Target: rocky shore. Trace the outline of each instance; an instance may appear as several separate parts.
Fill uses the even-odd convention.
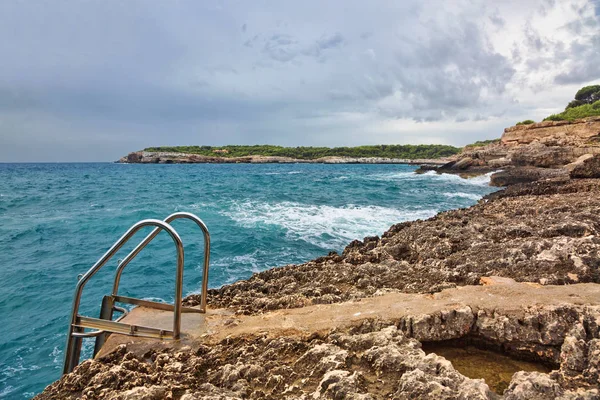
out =
[[[598,398],[598,373],[600,369],[600,306],[582,299],[583,289],[567,296],[575,300],[573,304],[550,304],[555,295],[526,306],[504,309],[502,300],[489,307],[466,308],[455,299],[456,305],[441,313],[409,315],[399,319],[368,318],[355,325],[315,330],[310,336],[281,332],[224,337],[211,343],[210,336],[186,348],[150,348],[139,354],[125,346],[102,358],[87,361],[39,395],[38,399],[101,398],[128,399],[179,399],[300,398],[361,399],[400,398],[491,399],[500,397],[484,381],[463,376],[445,358],[423,352],[419,343],[462,338],[480,346],[549,364],[555,370],[551,373],[519,372],[512,377],[502,398],[511,399],[549,398],[580,399]],[[511,279],[539,287],[571,287],[583,282],[600,283],[600,181],[593,178],[516,185],[490,196],[471,208],[446,212],[428,220],[397,224],[381,236],[351,243],[342,254],[334,254],[300,265],[292,265],[255,274],[252,278],[210,291],[210,308],[225,308],[234,315],[264,315],[284,309],[313,307],[381,297],[395,293],[444,293],[466,285],[482,291],[492,275]],[[185,300],[190,306],[198,302],[193,295]]]
[[[269,163],[278,164],[306,163],[327,164],[394,164],[435,165],[442,165],[448,162],[448,159],[407,159],[375,157],[364,157],[360,158],[350,157],[325,157],[311,160],[286,157],[266,156],[231,157],[213,156],[205,156],[196,154],[192,154],[171,152],[152,152],[140,151],[130,153],[117,162],[122,163],[147,164],[183,164],[206,163],[223,163],[227,164],[246,163],[265,164]]]
[[[600,399],[600,189],[599,158],[600,118],[569,123],[548,122],[506,129],[500,143],[467,150],[437,171],[474,174],[501,169],[494,182],[509,186],[468,208],[441,213],[430,219],[396,224],[380,236],[351,242],[341,254],[333,253],[300,265],[290,265],[257,273],[249,279],[209,291],[208,331],[181,344],[166,345],[155,342],[124,342],[95,360],[87,360],[36,397],[42,399],[347,399]],[[503,378],[504,384],[493,386],[484,373],[467,377],[451,361],[427,349],[434,343],[457,348],[472,346],[544,365],[537,371],[518,370]],[[198,296],[189,296],[183,301],[190,306],[198,305]]]
[[[453,173],[468,176],[503,170],[492,175],[491,184],[495,186],[505,186],[517,183],[531,182],[543,179],[559,178],[566,179],[570,177],[579,178],[600,178],[600,117],[591,117],[574,121],[548,121],[506,128],[499,142],[484,146],[465,149],[443,166],[424,166],[419,172],[434,170],[440,173]]]

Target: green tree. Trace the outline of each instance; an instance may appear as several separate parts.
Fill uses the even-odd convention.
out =
[[[573,100],[566,106],[565,110],[583,105],[583,104],[587,104],[584,101],[580,100]]]
[[[562,113],[550,115],[543,120],[546,121],[564,121],[562,120],[572,121],[578,119],[595,116],[600,116],[600,106],[596,106],[600,99],[600,85],[589,85],[578,90],[575,96],[575,99],[570,102]]]
[[[591,104],[596,101],[600,100],[600,85],[590,85],[592,86],[587,86],[580,89],[575,95],[575,99],[580,101],[586,104]]]

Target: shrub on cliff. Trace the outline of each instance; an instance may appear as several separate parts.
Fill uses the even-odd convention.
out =
[[[550,120],[551,121],[557,121],[564,120],[571,121],[592,116],[600,116],[600,106],[596,105],[597,102],[593,104],[586,104],[576,107],[568,109],[561,113],[552,115],[544,119],[544,121]]]
[[[600,85],[590,85],[592,86],[587,86],[580,89],[575,95],[575,99],[584,103],[585,104],[591,104],[599,100],[600,100]]]
[[[520,122],[519,121],[516,125],[518,126],[519,125],[526,125],[533,124],[536,122],[532,120],[525,120]]]
[[[562,121],[566,119],[562,116],[563,113],[559,114],[553,114],[548,117],[547,117],[542,121]]]
[[[465,150],[473,149],[474,148],[486,146],[492,144],[500,143],[500,139],[499,138],[497,139],[493,139],[487,140],[477,141],[471,144],[465,146]]]
[[[573,100],[566,106],[565,110],[576,107],[586,104],[586,103],[580,100]]]
[[[592,85],[581,88],[575,95],[575,100],[572,100],[567,106],[564,112],[557,114],[553,114],[543,120],[545,121],[560,121],[564,120],[571,121],[592,116],[600,116],[600,105],[598,105],[600,101],[600,85]]]

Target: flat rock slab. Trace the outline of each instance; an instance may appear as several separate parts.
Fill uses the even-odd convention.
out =
[[[491,309],[500,314],[517,316],[526,313],[527,309],[536,306],[600,306],[600,284],[588,283],[556,286],[550,285],[546,286],[530,283],[517,283],[508,278],[485,278],[484,286],[464,286],[445,290],[432,295],[398,293],[394,292],[350,302],[309,306],[301,308],[280,310],[252,316],[237,315],[226,309],[209,309],[207,314],[182,313],[182,340],[178,342],[164,341],[159,344],[156,340],[111,334],[98,356],[109,354],[121,344],[128,344],[129,350],[139,353],[151,348],[164,347],[177,347],[202,343],[216,343],[228,338],[265,335],[272,337],[287,336],[305,337],[316,333],[329,331],[334,328],[346,328],[373,319],[393,321],[412,316],[429,315],[441,312],[469,308],[475,313],[481,309]],[[172,313],[139,307],[124,318],[123,322],[166,329],[172,329]]]

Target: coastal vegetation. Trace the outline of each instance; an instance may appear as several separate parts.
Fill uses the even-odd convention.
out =
[[[551,115],[544,119],[544,121],[560,121],[564,120],[571,121],[582,118],[594,116],[600,116],[600,85],[592,85],[581,88],[575,95],[575,99],[570,102],[562,113],[555,114]]]
[[[253,156],[265,156],[288,157],[298,159],[311,160],[326,157],[352,157],[361,158],[366,157],[414,159],[439,158],[451,156],[460,152],[461,148],[448,145],[377,145],[350,147],[286,147],[270,145],[228,145],[226,146],[198,146],[150,147],[143,150],[149,152],[168,152],[194,154],[206,156],[215,156],[227,158]]]
[[[517,126],[522,125],[528,125],[533,124],[536,122],[534,121],[529,119],[527,120],[526,120],[519,122],[516,124]]]
[[[486,146],[492,144],[499,143],[500,141],[499,137],[498,139],[494,139],[477,141],[473,143],[466,146],[464,147],[467,148],[473,148]]]

